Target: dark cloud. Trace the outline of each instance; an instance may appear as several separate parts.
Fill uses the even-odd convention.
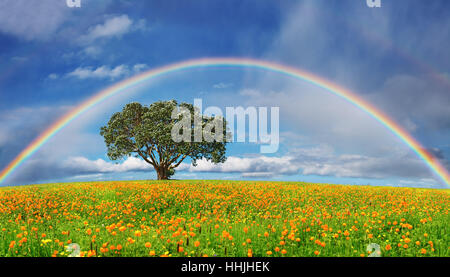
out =
[[[433,156],[434,156],[440,160],[445,160],[445,158],[443,150],[442,150],[438,148],[427,148],[426,150],[429,152],[433,154]]]
[[[4,167],[41,133],[53,122],[70,109],[70,106],[59,106],[59,107],[43,106],[45,107],[29,108],[24,107],[11,110],[4,110],[0,112],[0,122],[3,122],[0,126],[0,168]]]
[[[431,153],[434,157],[436,157],[439,161],[447,170],[448,171],[450,171],[450,161],[447,157],[445,153],[442,149],[436,148],[428,148],[427,151]]]
[[[352,1],[342,1],[335,7],[331,8],[329,1],[306,0],[300,2],[288,12],[277,36],[265,55],[269,59],[293,65],[318,74],[341,85],[359,93],[391,116],[404,127],[413,132],[418,128],[439,133],[450,132],[450,81],[447,62],[449,53],[446,49],[450,47],[450,23],[448,12],[443,14],[443,1],[438,1],[433,5],[424,4],[419,1],[408,2],[408,14],[403,9],[403,5],[396,1],[396,5],[390,4],[376,10],[368,8],[363,4],[357,5]],[[276,79],[262,80],[261,87],[265,87]],[[339,106],[336,100],[332,105]],[[433,20],[428,19],[434,13]],[[416,20],[410,20],[412,14]]]
[[[380,88],[375,90],[373,94],[368,97],[370,99],[380,107],[387,113],[393,116],[399,122],[408,127],[413,131],[418,128],[422,128],[426,131],[446,132],[450,131],[450,98],[449,87],[442,83],[438,83],[432,79],[426,78],[426,76],[396,75],[386,80],[384,84]]]

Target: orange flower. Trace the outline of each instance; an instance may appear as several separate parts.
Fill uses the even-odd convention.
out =
[[[194,244],[195,247],[199,247],[200,245],[200,241],[195,241]]]
[[[145,245],[146,248],[150,248],[151,247],[151,243],[150,242],[146,242]]]
[[[389,243],[388,246],[387,244],[385,248],[386,250],[387,251],[388,251],[392,249],[391,245]]]

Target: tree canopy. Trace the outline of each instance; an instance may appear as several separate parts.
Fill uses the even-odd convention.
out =
[[[106,126],[101,127],[100,133],[104,138],[107,148],[107,155],[112,160],[119,160],[131,156],[140,157],[155,168],[159,180],[168,179],[174,174],[175,170],[185,159],[190,158],[193,165],[196,166],[198,160],[205,159],[215,163],[223,163],[225,159],[227,136],[226,121],[220,116],[203,116],[192,104],[184,103],[179,104],[174,100],[170,101],[159,101],[147,106],[135,102],[125,105],[122,111],[114,113]]]

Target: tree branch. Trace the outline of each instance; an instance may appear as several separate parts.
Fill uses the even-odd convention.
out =
[[[182,154],[179,154],[177,155],[167,163],[170,165],[176,161],[181,155]]]
[[[148,163],[154,166],[154,167],[156,166],[154,162],[155,161],[152,161],[148,160],[144,154],[138,149],[137,151],[140,156]]]
[[[188,157],[188,155],[183,155],[183,156],[180,161],[176,163],[176,164],[169,167],[169,169],[173,169],[179,166],[184,160],[184,159]]]

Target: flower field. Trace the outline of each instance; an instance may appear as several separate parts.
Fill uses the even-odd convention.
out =
[[[449,213],[450,195],[448,190],[335,185],[282,182],[192,181],[129,181],[41,185],[7,188],[0,188],[0,256],[5,257],[60,257],[69,255],[68,246],[75,242],[81,249],[80,256],[87,257],[209,256],[254,257],[267,256],[322,257],[349,256],[362,257],[377,254],[383,257],[402,256],[450,256],[450,220]],[[380,248],[367,247],[373,243]]]

